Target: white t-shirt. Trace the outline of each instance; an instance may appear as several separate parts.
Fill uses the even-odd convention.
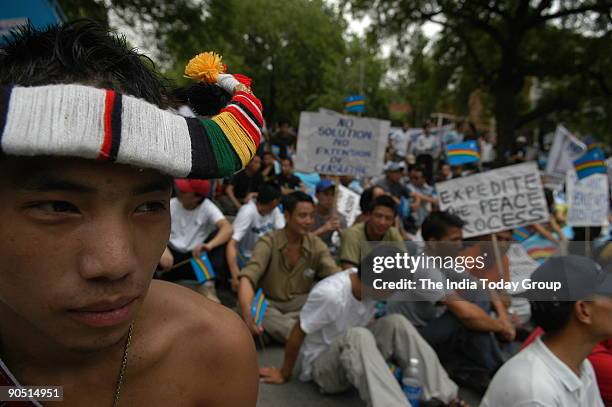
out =
[[[324,351],[341,335],[347,332],[349,328],[366,326],[375,315],[375,302],[371,300],[358,301],[353,295],[351,287],[350,274],[356,272],[356,267],[332,275],[322,280],[314,286],[308,296],[307,300],[300,313],[300,327],[307,334],[300,350],[302,361],[301,367],[300,380],[307,381],[311,380],[312,364],[317,358]]]
[[[428,135],[423,133],[417,137],[415,141],[411,144],[410,148],[412,153],[416,156],[423,154],[427,154],[433,157],[437,157],[440,151],[440,144],[439,140],[437,136],[432,134]]]
[[[404,157],[406,155],[410,139],[409,133],[401,128],[394,128],[390,135],[389,140],[390,144],[395,151],[398,156]]]
[[[278,207],[268,214],[263,216],[258,212],[255,199],[251,201],[241,207],[233,223],[233,232],[232,239],[238,243],[238,248],[241,254],[250,259],[256,243],[260,237],[270,231],[284,228],[285,224],[285,219]]]
[[[542,341],[539,337],[533,343],[513,357],[501,367],[494,377],[480,405],[482,407],[554,407],[578,406],[591,407],[604,407],[598,388],[595,375],[591,363],[585,359],[580,367],[581,373],[578,377],[569,367],[554,355]]]
[[[214,203],[206,198],[199,206],[192,210],[185,209],[180,201],[176,198],[172,198],[170,202],[171,222],[170,244],[174,249],[185,253],[191,251],[199,244],[203,243],[206,239],[216,228],[216,223],[223,219],[224,216]]]

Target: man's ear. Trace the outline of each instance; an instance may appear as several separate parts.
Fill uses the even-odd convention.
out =
[[[577,301],[574,305],[574,314],[577,319],[582,323],[588,325],[592,324],[592,301]]]

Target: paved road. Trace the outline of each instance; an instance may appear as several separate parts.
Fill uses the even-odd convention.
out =
[[[283,385],[276,385],[260,384],[257,407],[365,407],[365,404],[359,399],[357,391],[353,390],[337,395],[324,395],[320,394],[316,386],[312,382],[308,383],[304,383],[295,379]],[[272,345],[266,347],[266,351],[258,350],[258,358],[260,366],[281,366],[283,358],[283,347]],[[473,407],[477,407],[479,403],[479,398],[473,393],[468,390],[461,389],[459,394]]]

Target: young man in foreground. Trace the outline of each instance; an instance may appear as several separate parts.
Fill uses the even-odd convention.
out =
[[[208,178],[225,175],[209,141],[213,131],[218,137],[214,140],[229,153],[239,145],[231,132],[224,131],[218,117],[208,120],[185,119],[162,110],[163,89],[157,75],[147,68],[141,56],[126,48],[125,42],[94,23],[80,22],[40,31],[25,29],[0,49],[0,243],[0,337],[2,362],[0,369],[2,385],[63,386],[64,406],[254,406],[257,395],[257,368],[253,343],[243,323],[231,311],[175,284],[151,280],[171,232],[169,205],[173,177]],[[239,98],[257,111],[258,101],[230,75],[215,78],[234,94],[234,104]],[[243,108],[230,106],[219,116],[236,127]],[[252,147],[258,143],[258,129],[252,128],[240,140]],[[240,161],[225,163],[236,169],[251,158],[244,154]]]

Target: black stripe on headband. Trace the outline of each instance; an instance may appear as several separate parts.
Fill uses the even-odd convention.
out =
[[[245,105],[238,101],[234,100],[233,99],[229,105],[235,105],[241,109],[253,122],[256,128],[258,128],[261,130],[262,125],[261,125],[259,120],[255,118],[255,117],[251,112]]]
[[[185,118],[188,128],[191,141],[192,163],[190,174],[198,174],[198,178],[205,178],[205,176],[214,176],[218,171],[218,165],[208,136],[200,120],[196,118]]]
[[[115,161],[118,154],[121,141],[121,130],[122,124],[121,120],[122,114],[122,94],[115,92],[115,96],[112,109],[111,116],[111,146],[109,154],[109,161]]]
[[[12,91],[12,86],[5,86],[0,89],[0,154],[2,151],[2,138],[3,136],[8,114],[10,99]]]

